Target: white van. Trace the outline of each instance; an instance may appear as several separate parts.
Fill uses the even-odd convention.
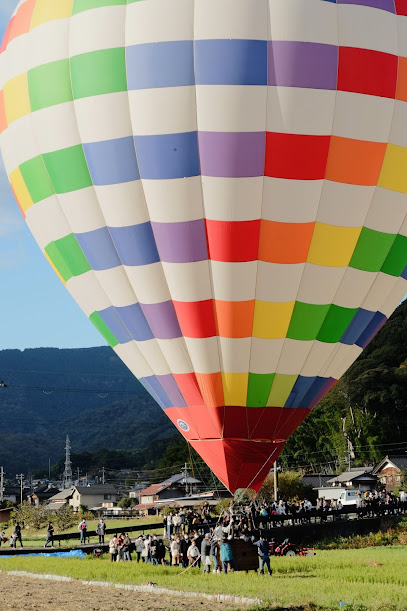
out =
[[[341,501],[343,507],[355,505],[356,507],[357,496],[359,491],[357,490],[346,490],[342,491],[337,501]]]

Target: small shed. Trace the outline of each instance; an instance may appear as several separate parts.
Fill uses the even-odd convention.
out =
[[[0,524],[2,524],[6,523],[10,521],[12,508],[6,508],[4,509],[0,509]]]

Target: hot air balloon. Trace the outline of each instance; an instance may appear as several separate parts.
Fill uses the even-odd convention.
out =
[[[118,355],[160,405],[181,433],[231,491],[248,486],[257,490],[290,435],[363,350],[407,292],[407,0],[21,0],[7,29],[0,54],[0,135],[3,158],[18,203],[37,242],[66,287]]]

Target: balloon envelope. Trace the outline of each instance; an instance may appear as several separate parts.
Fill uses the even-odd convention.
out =
[[[406,0],[228,0],[22,0],[10,22],[0,52],[0,135],[4,162],[19,205],[42,251],[89,318],[187,439],[230,490],[248,486],[257,490],[290,434],[358,356],[405,295],[407,255],[407,54],[406,35],[407,4]]]

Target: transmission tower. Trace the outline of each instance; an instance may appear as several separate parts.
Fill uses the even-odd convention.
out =
[[[71,449],[69,437],[68,435],[66,438],[66,442],[65,451],[66,449],[65,468],[63,478],[63,489],[67,489],[71,488],[73,484],[72,477],[72,466],[70,454]]]

